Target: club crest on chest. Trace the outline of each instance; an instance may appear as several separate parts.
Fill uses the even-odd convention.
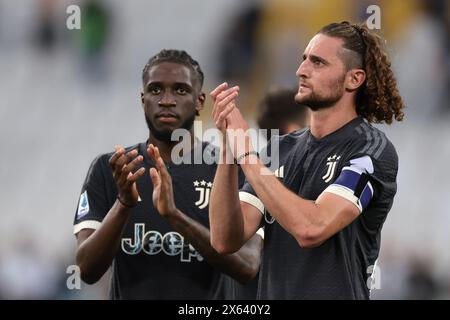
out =
[[[209,203],[210,193],[212,186],[212,182],[208,182],[204,180],[199,181],[197,180],[193,182],[193,184],[195,191],[199,192],[199,196],[198,200],[194,203],[199,209],[203,209],[207,207]]]
[[[326,166],[326,172],[324,176],[322,176],[322,179],[327,183],[331,181],[334,176],[336,170],[337,164],[341,157],[334,154],[333,156],[329,156],[327,159]]]

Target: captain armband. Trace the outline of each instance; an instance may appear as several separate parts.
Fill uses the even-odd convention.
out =
[[[370,157],[366,156],[361,158],[355,159],[350,161],[350,166],[344,167],[336,181],[325,189],[324,192],[329,192],[342,197],[348,200],[358,207],[360,214],[368,206],[374,194],[373,187],[369,179],[369,174],[373,173],[373,165]]]

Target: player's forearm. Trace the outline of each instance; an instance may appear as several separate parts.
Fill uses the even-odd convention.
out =
[[[116,202],[105,217],[100,227],[81,244],[77,251],[76,258],[77,264],[80,268],[83,281],[90,284],[97,282],[108,269],[118,251],[123,230],[128,220],[131,210],[126,208],[117,201]]]
[[[209,208],[209,213],[211,233],[211,243],[215,249],[222,253],[227,253],[238,250],[242,246],[244,237],[244,223],[239,199],[238,188],[238,169],[237,165],[233,165],[219,164],[217,168],[211,193]]]
[[[183,235],[184,239],[192,245],[206,260],[209,264],[232,277],[242,283],[244,283],[253,278],[258,273],[260,262],[260,254],[262,246],[262,240],[260,236],[256,235],[244,246],[237,253],[226,255],[221,255],[211,246],[210,239],[210,231],[203,225],[187,216],[182,212],[178,210],[175,213],[167,217],[168,221],[176,231]]]
[[[294,236],[297,240],[304,237],[309,233],[314,232],[323,223],[322,214],[314,202],[303,199],[288,189],[272,174],[261,174],[262,170],[267,172],[267,168],[256,158],[241,165],[247,179],[252,186],[258,197],[270,213],[284,229]],[[249,157],[256,157],[252,155]]]

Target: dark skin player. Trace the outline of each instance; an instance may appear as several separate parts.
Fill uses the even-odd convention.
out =
[[[171,132],[179,128],[184,128],[190,131],[191,145],[195,145],[192,122],[203,108],[206,96],[201,90],[201,84],[191,68],[183,64],[168,62],[162,62],[152,66],[149,70],[141,97],[142,105],[148,125],[150,129],[147,152],[157,166],[149,171],[154,187],[153,202],[160,215],[170,223],[175,231],[179,232],[188,242],[198,250],[208,263],[242,283],[246,282],[254,277],[259,269],[262,240],[259,235],[255,235],[236,253],[229,255],[221,255],[210,245],[210,230],[186,215],[175,206],[171,177],[165,166],[165,162],[170,162],[171,151],[177,142],[170,141]],[[81,277],[86,283],[92,284],[99,280],[109,267],[119,249],[122,232],[139,197],[135,182],[146,173],[144,168],[134,171],[144,159],[135,149],[126,153],[123,147],[115,146],[115,152],[109,161],[120,199],[116,201],[97,230],[83,229],[77,235],[78,247],[76,255],[76,263],[80,267]]]

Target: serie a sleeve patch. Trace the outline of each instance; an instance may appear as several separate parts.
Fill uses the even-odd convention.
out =
[[[73,229],[73,233],[76,234],[82,230],[85,229],[98,229],[101,224],[101,222],[91,219],[89,219],[81,221],[81,219],[88,215],[90,212],[90,208],[89,204],[88,193],[86,189],[81,195],[79,200],[78,209],[77,211],[75,223]]]
[[[79,201],[79,203],[77,212],[76,217],[77,220],[80,219],[86,215],[89,211],[89,202],[87,192],[87,190],[85,190],[81,195]]]
[[[373,168],[373,164],[369,156],[365,156],[350,161],[350,165],[343,168],[340,174],[334,183],[327,187],[324,191],[332,193],[342,197],[348,200],[358,207],[359,211],[362,212],[369,205],[374,193],[373,188],[369,179],[374,170]]]

